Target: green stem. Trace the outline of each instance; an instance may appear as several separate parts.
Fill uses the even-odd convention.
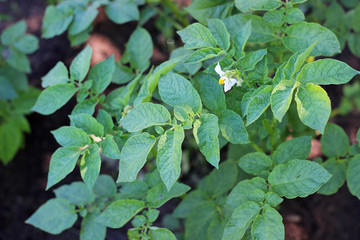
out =
[[[170,8],[170,9],[174,14],[177,20],[185,27],[186,27],[190,24],[187,19],[186,17],[182,16],[182,15],[179,9],[172,0],[162,0],[163,4]]]
[[[253,148],[258,152],[264,152],[257,144],[252,141],[250,142],[252,143],[250,143]]]

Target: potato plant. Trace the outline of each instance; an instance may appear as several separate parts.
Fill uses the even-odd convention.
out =
[[[117,62],[111,57],[90,68],[92,49],[88,45],[76,56],[69,67],[60,61],[42,79],[43,90],[31,110],[44,115],[53,114],[75,96],[77,103],[69,116],[70,123],[51,132],[60,146],[52,155],[48,174],[47,191],[59,183],[78,166],[83,181],[55,187],[54,191],[56,197],[43,204],[26,222],[48,233],[58,234],[72,226],[81,217],[80,239],[104,240],[107,228],[120,229],[130,222],[132,227],[127,230],[128,239],[183,239],[192,240],[211,239],[218,240],[255,239],[261,240],[284,239],[285,233],[279,206],[284,199],[303,198],[315,193],[328,195],[333,194],[346,182],[351,193],[360,199],[360,147],[358,143],[351,145],[347,135],[341,127],[328,122],[331,114],[331,101],[322,86],[346,84],[360,73],[345,63],[328,57],[340,53],[340,44],[335,34],[327,28],[315,23],[305,21],[305,16],[298,6],[307,0],[234,0],[196,0],[184,10],[174,9],[172,1],[140,0],[80,1],[62,1],[57,5],[47,7],[43,25],[43,37],[49,38],[67,31],[73,45],[86,40],[99,7],[103,6],[108,17],[118,25],[138,19],[138,25],[129,38],[121,61]],[[153,52],[153,39],[142,23],[157,15],[149,10],[160,7],[174,12],[173,26],[184,45],[173,50],[169,59],[158,66],[151,66],[150,59]],[[181,183],[181,175],[184,170],[184,153],[189,148],[201,153],[205,161],[214,168],[193,187]],[[183,198],[172,214],[172,218],[184,220],[184,228],[168,229],[158,225],[159,208],[171,199],[179,197]],[[100,173],[103,158],[109,158],[119,162],[117,179]],[[324,159],[306,160],[311,150],[311,141],[320,133]],[[190,14],[197,22],[188,25],[188,18],[184,18],[184,11]],[[109,87],[112,82],[121,85],[110,92]],[[356,139],[360,142],[360,131]]]

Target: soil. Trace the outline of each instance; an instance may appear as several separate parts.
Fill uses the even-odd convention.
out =
[[[41,231],[29,225],[25,224],[25,220],[42,204],[54,196],[51,190],[45,191],[48,167],[51,154],[59,147],[49,131],[56,129],[69,123],[67,117],[75,103],[74,100],[51,116],[44,116],[37,114],[33,114],[28,117],[33,132],[27,136],[25,148],[18,153],[13,161],[6,166],[0,165],[0,240],[42,240],[79,239],[80,222],[78,220],[75,226],[59,235],[51,235]],[[360,201],[349,193],[345,185],[339,192],[331,196],[314,195],[304,199],[286,200],[281,206],[280,211],[284,220],[287,240],[349,240],[360,239]],[[33,72],[29,75],[30,85],[40,87],[40,78],[46,74],[58,61],[62,61],[69,65],[73,57],[79,52],[81,48],[71,48],[65,34],[48,40],[40,39],[40,49],[30,56]],[[25,18],[29,26],[29,32],[40,37],[41,21],[46,5],[45,0],[30,0],[24,1],[19,0],[15,1],[0,2],[0,13],[10,13],[14,21]],[[97,23],[93,39],[100,38],[109,44],[120,58],[124,44],[127,40],[134,26],[118,26],[102,18]],[[334,120],[342,125],[350,133],[359,126],[359,119],[356,113],[353,117],[346,118],[339,117]],[[331,99],[336,107],[341,95],[341,87],[326,87]],[[339,56],[355,68],[360,69],[359,60],[352,56],[347,50],[344,55]],[[109,229],[106,240],[119,239],[127,239],[122,231]],[[79,170],[77,169],[60,184],[64,184],[80,180]],[[157,46],[157,50],[160,57],[152,60],[155,64],[163,58],[167,58],[168,54],[161,51],[161,47]],[[171,202],[161,210],[165,213],[171,213],[175,202]],[[100,46],[100,56],[106,57],[108,53]],[[117,174],[105,166],[102,171],[112,174]],[[0,22],[0,31],[6,26],[7,22]],[[118,34],[120,32],[121,36],[114,37],[114,33]]]

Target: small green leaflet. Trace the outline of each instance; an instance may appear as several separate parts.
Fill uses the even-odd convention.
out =
[[[254,178],[241,181],[233,188],[228,197],[225,205],[231,209],[234,209],[240,206],[246,202],[249,201],[249,196],[252,191],[257,190],[267,191],[267,186],[265,180],[259,177]]]
[[[151,126],[160,125],[167,125],[170,121],[170,114],[168,110],[163,106],[159,104],[147,103],[141,103],[133,108],[123,119],[121,119],[120,123],[127,131],[132,132],[136,132]]]
[[[181,171],[181,165],[182,151],[181,146],[184,139],[184,131],[181,126],[176,125],[173,130],[168,130],[165,134],[160,137],[158,144],[158,151],[156,161],[157,168],[159,171],[162,179],[168,190],[170,190],[173,184],[176,182],[180,175]]]
[[[88,78],[89,79],[93,80],[93,83],[91,88],[96,94],[100,94],[101,93],[108,87],[111,82],[115,68],[114,55],[112,55],[112,56],[96,65],[90,70]]]
[[[152,208],[158,208],[171,199],[177,197],[181,196],[185,193],[190,190],[190,187],[184,184],[183,184],[176,182],[174,184],[171,188],[171,189],[167,190],[166,186],[161,182],[149,190],[147,191],[146,200],[149,203],[146,205]]]
[[[120,228],[124,226],[128,221],[138,213],[145,207],[145,203],[143,201],[135,200],[118,200],[116,201],[111,203],[95,220],[97,222],[111,228]]]
[[[13,123],[1,123],[0,128],[0,139],[2,139],[0,142],[0,160],[5,164],[9,163],[13,157],[14,157],[21,145],[22,141],[22,134],[20,129]]]
[[[349,162],[349,164],[347,169],[346,176],[347,185],[351,194],[355,196],[360,199],[360,184],[359,186],[360,176],[359,174],[360,170],[360,154],[356,154]]]
[[[65,199],[72,203],[76,205],[92,203],[95,199],[94,195],[83,182],[74,182],[69,185],[63,185],[60,187],[54,190],[54,192],[57,198]]]
[[[73,146],[82,147],[86,145],[91,143],[90,139],[86,132],[82,130],[72,126],[65,126],[51,132],[54,136],[56,140],[60,145],[65,146]]]
[[[123,24],[127,22],[135,20],[139,20],[140,15],[139,12],[138,8],[135,2],[127,0],[125,1],[113,1],[108,3],[105,9],[106,13],[109,18],[109,19],[118,24]]]
[[[26,221],[27,224],[30,224],[44,231],[48,232],[52,234],[59,234],[63,231],[71,227],[75,223],[77,219],[77,215],[75,211],[75,206],[68,201],[64,199],[51,199],[44,204],[28,219]]]
[[[130,37],[129,41],[128,41],[126,50],[128,53],[129,58],[130,62],[132,68],[136,69],[139,71],[143,71],[147,69],[150,63],[149,60],[151,57],[153,53],[153,43],[150,34],[144,28],[138,27],[132,34]]]
[[[245,105],[244,114],[247,115],[247,119],[246,126],[248,126],[258,119],[265,111],[268,107],[270,104],[270,99],[271,93],[273,89],[272,86],[266,85],[265,85],[261,87],[252,92],[247,101],[244,102]]]
[[[102,137],[104,133],[104,127],[99,123],[98,123],[96,119],[88,114],[82,113],[78,114],[69,116],[72,125],[83,130],[88,134],[92,134],[98,137]]]
[[[222,240],[226,240],[241,239],[244,235],[247,229],[258,214],[260,207],[257,203],[251,202],[249,201],[240,206],[235,209],[225,227],[224,234],[222,238]]]
[[[330,116],[331,110],[331,105],[330,100],[325,90],[320,87],[320,86],[312,84],[313,83],[309,83],[304,86],[300,86],[297,91],[295,96],[295,100],[297,104],[297,109],[300,120],[306,125],[323,133],[326,124]]]
[[[81,153],[81,150],[77,147],[62,147],[57,149],[51,158],[48,176],[48,179],[46,189],[47,190],[54,185],[59,182],[64,178],[71,172],[72,172]]]
[[[85,183],[88,187],[90,189],[92,189],[98,177],[100,172],[101,162],[101,158],[99,150],[99,146],[97,144],[93,144],[89,149],[89,152],[86,152],[85,154],[82,158],[80,162],[80,170],[81,176]]]
[[[329,181],[322,186],[318,191],[317,193],[326,195],[330,195],[336,193],[340,187],[344,184],[346,176],[346,172],[347,168],[346,163],[343,161],[338,161],[334,158],[329,158],[329,159],[325,161],[322,165],[332,176]]]
[[[282,4],[283,3],[279,0],[258,0],[254,1],[242,0],[235,0],[235,5],[237,9],[244,13],[257,10],[272,10],[277,8],[281,6]]]
[[[191,212],[193,210],[202,203],[206,201],[207,196],[200,190],[194,190],[187,194],[186,195],[184,198],[176,208],[173,213],[174,216],[178,218],[187,218]]]
[[[290,106],[292,99],[293,94],[295,87],[293,82],[288,80],[281,80],[276,86],[273,90],[271,94],[270,100],[271,106],[272,111],[276,119],[280,122],[281,122],[284,116],[288,110]]]
[[[42,78],[42,87],[45,88],[50,86],[55,85],[62,83],[67,83],[69,80],[69,74],[67,69],[63,62],[59,62],[43,77]]]
[[[105,136],[107,137],[103,140],[101,142],[102,153],[106,156],[115,159],[119,159],[120,157],[120,152],[118,147],[115,141],[113,136]]]
[[[155,137],[147,133],[141,133],[141,134],[130,137],[127,141],[122,149],[120,154],[119,173],[118,177],[117,182],[131,182],[135,180],[138,173],[144,165],[146,161],[146,159],[156,140]]]
[[[266,154],[259,152],[255,152],[253,153],[249,153],[242,157],[239,161],[239,166],[246,172],[253,175],[258,175],[262,172],[265,171],[269,171],[273,163],[270,157],[269,158]]]
[[[348,137],[344,130],[339,126],[335,124],[329,123],[326,127],[324,133],[324,134],[321,138],[321,149],[322,153],[328,157],[336,157],[334,158],[344,157],[347,153],[350,146],[350,142]]]
[[[244,48],[251,34],[251,20],[249,20],[242,28],[235,36],[234,39],[233,38],[236,53],[236,57],[240,59],[241,58],[245,56]]]
[[[96,217],[98,216],[100,211],[98,210],[93,211],[95,212],[87,213],[87,214],[83,219],[81,223],[80,240],[104,240],[106,235],[106,228],[107,227],[102,224],[95,221]]]
[[[88,44],[75,58],[70,66],[70,71],[71,79],[76,80],[80,82],[83,80],[88,73],[90,67],[90,63],[92,54],[92,49]]]
[[[215,39],[217,43],[217,44],[221,49],[226,50],[230,47],[230,37],[229,33],[228,33],[224,23],[221,20],[217,19],[208,19],[208,28]]]
[[[273,153],[272,157],[273,161],[277,164],[281,164],[289,162],[290,160],[297,159],[307,159],[310,153],[311,149],[311,137],[307,136],[302,136],[304,137],[297,137],[286,141],[279,145],[275,152]]]
[[[220,157],[219,141],[218,136],[219,132],[218,119],[215,115],[211,114],[202,114],[200,120],[195,121],[193,130],[193,134],[202,154],[204,155],[206,160],[212,165],[217,168],[218,168]]]
[[[168,104],[172,106],[180,106],[186,108],[191,108],[195,112],[200,113],[202,108],[202,104],[198,93],[189,81],[180,75],[173,73],[167,73],[160,78],[159,83],[159,93],[163,101]]]
[[[169,230],[164,228],[150,227],[150,228],[149,232],[150,240],[175,240],[177,239],[173,233]]]
[[[51,38],[58,35],[62,34],[67,29],[71,22],[73,18],[73,16],[72,11],[66,11],[65,9],[61,9],[57,8],[51,5],[46,8],[46,9],[43,21],[42,30],[42,37],[45,38]]]
[[[8,46],[12,44],[16,41],[20,39],[26,32],[26,22],[23,20],[22,20],[6,28],[1,34],[1,42],[6,46]]]
[[[263,214],[259,214],[255,219],[251,229],[251,234],[254,240],[281,240],[285,239],[285,231],[284,226],[282,222],[282,218],[278,211],[271,207],[266,207],[268,208],[264,208]]]
[[[94,5],[90,5],[85,9],[83,10],[79,10],[75,12],[74,19],[69,27],[69,35],[75,35],[79,34],[87,29],[92,23],[98,14],[98,10],[97,9]]]
[[[220,113],[219,120],[219,125],[221,132],[225,139],[234,144],[244,144],[249,143],[249,137],[243,122],[242,118],[238,114],[231,110],[225,109]]]
[[[297,81],[299,81],[304,84],[309,83],[317,84],[321,85],[336,84],[344,84],[350,81],[355,75],[360,73],[349,66],[345,63],[334,59],[322,59],[305,65],[297,77]]]
[[[93,192],[96,196],[105,197],[111,197],[115,195],[117,191],[117,187],[112,177],[111,176],[102,174],[101,176],[100,174],[93,188]]]
[[[197,50],[191,54],[188,58],[185,63],[193,63],[191,64],[202,62],[208,59],[214,58],[224,54],[226,52],[218,48],[208,47],[209,48],[204,48]]]
[[[271,190],[280,195],[290,199],[298,197],[306,197],[311,194],[315,192],[325,183],[329,180],[331,176],[322,166],[317,163],[306,160],[292,160],[285,164],[281,164],[275,167],[270,174],[268,178],[271,188]]]
[[[209,29],[198,23],[194,23],[182,30],[177,32],[185,44],[184,47],[188,49],[192,49],[208,47],[216,47],[217,43],[215,39],[212,35]]]
[[[340,45],[336,36],[333,32],[326,28],[320,25],[315,23],[300,22],[290,26],[286,30],[286,36],[282,39],[284,46],[294,52],[307,48],[317,41],[318,42],[312,51],[310,55],[313,56],[331,56],[335,54],[340,52]]]
[[[54,85],[47,88],[43,91],[41,93],[39,97],[36,102],[35,106],[31,110],[34,111],[44,115],[49,115],[53,113],[57,110],[59,109],[67,103],[75,93],[77,91],[76,87],[72,84],[68,83],[63,83],[55,85]]]

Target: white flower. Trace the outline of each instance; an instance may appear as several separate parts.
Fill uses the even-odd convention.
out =
[[[224,92],[226,92],[230,90],[237,82],[238,84],[238,80],[234,78],[229,77],[227,73],[221,70],[221,65],[220,67],[219,61],[216,67],[215,66],[215,71],[219,74],[220,78],[219,80],[219,84],[224,84]]]

